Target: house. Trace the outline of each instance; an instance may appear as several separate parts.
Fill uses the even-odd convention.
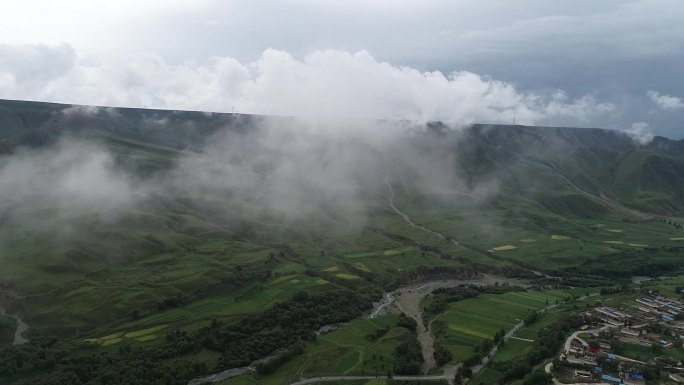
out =
[[[641,298],[637,298],[636,301],[637,302],[641,304],[645,305],[651,308],[658,308],[661,306],[660,305],[645,297]]]
[[[612,383],[618,384],[623,383],[622,379],[615,377],[603,374],[601,377],[602,380],[605,381]]]
[[[601,306],[603,307],[599,307],[595,308],[596,311],[601,314],[617,320],[621,321],[628,317],[628,316],[622,313],[611,307],[605,306]]]
[[[592,376],[591,372],[586,371],[582,370],[575,370],[574,373],[575,378],[580,379],[591,379],[592,377]]]

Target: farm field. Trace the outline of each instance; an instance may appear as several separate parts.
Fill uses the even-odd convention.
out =
[[[446,130],[433,137],[432,126],[420,127],[422,135],[406,137],[406,146],[428,161],[438,148],[453,156],[447,163],[442,156],[422,171],[398,164],[405,151],[367,151],[358,142],[359,155],[373,167],[347,168],[354,180],[329,195],[319,193],[317,183],[290,186],[304,198],[301,216],[270,209],[272,204],[288,206],[289,200],[264,188],[242,200],[223,188],[206,195],[160,183],[161,188],[134,190],[135,202],[102,215],[76,210],[67,213],[46,199],[22,201],[3,212],[0,231],[0,303],[30,325],[25,335],[29,343],[19,348],[9,347],[14,321],[0,317],[0,343],[9,358],[0,381],[14,381],[11,371],[42,384],[42,375],[69,376],[68,367],[88,366],[96,374],[106,365],[117,380],[142,363],[182,384],[188,377],[245,364],[240,358],[257,359],[305,340],[304,350],[266,377],[242,376],[229,384],[281,384],[288,379],[324,375],[384,373],[393,366],[393,349],[410,335],[390,315],[371,320],[361,319],[371,303],[399,287],[448,278],[487,274],[529,280],[532,286],[556,285],[547,275],[560,278],[559,287],[621,285],[632,277],[682,273],[684,242],[682,194],[681,180],[671,184],[666,175],[682,175],[681,143],[659,137],[658,146],[636,145],[625,135],[604,130],[517,126],[474,126],[455,132]],[[243,139],[261,155],[276,155],[277,151],[260,151],[260,142],[245,133],[260,132],[262,122],[281,123],[278,117],[137,109],[82,109],[56,104],[0,101],[0,167],[53,148],[56,152],[61,140],[92,144],[105,154],[113,173],[136,185],[156,184],[175,172],[179,163],[196,155],[209,154],[216,134]],[[563,299],[597,289],[489,294],[451,304],[439,316],[437,341],[452,353],[455,363],[469,357],[501,329],[509,330],[530,312],[560,301],[560,306],[516,333],[518,338],[534,340],[539,330],[576,304]],[[348,324],[313,341],[312,333],[322,325],[297,318],[316,306],[302,306],[308,295],[328,298],[309,321],[357,318]],[[25,363],[29,354],[41,361],[46,351],[61,355],[68,364],[37,370]],[[523,353],[530,342],[513,338],[493,361],[505,362]],[[684,283],[684,274],[671,279],[642,283],[672,294]],[[269,171],[277,166],[261,157],[247,174],[270,182]],[[269,326],[240,335],[233,329],[248,315]],[[623,293],[600,298],[617,307],[632,305],[633,298]],[[497,382],[497,372],[484,370],[473,383]],[[275,309],[283,321],[275,325],[257,316]],[[389,332],[372,342],[365,336],[388,325]],[[433,177],[441,183],[426,183],[427,169],[444,173]],[[344,293],[331,298],[325,296],[331,289]],[[380,380],[362,383],[372,385],[392,383]],[[349,196],[354,204],[337,206]],[[78,119],[66,119],[66,112],[74,113]],[[346,206],[352,206],[353,215],[345,215]],[[678,349],[671,354],[684,358]]]
[[[446,311],[435,317],[445,324],[444,333],[437,337],[438,342],[451,352],[454,362],[461,361],[479,350],[484,339],[492,340],[495,334],[502,329],[508,331],[530,312],[541,309],[558,301],[562,301],[572,295],[584,295],[588,290],[551,290],[553,291],[513,292],[501,294],[487,294],[450,304]],[[553,321],[556,316],[552,310],[551,314],[541,316],[538,324],[534,324],[519,331],[517,336],[528,339],[534,339],[538,329]]]
[[[251,314],[264,311],[277,302],[291,298],[296,293],[303,290],[328,290],[337,286],[327,281],[301,274],[294,273],[278,277],[264,284],[256,284],[245,287],[227,294],[210,296],[182,307],[162,311],[136,321],[129,322],[112,329],[128,333],[144,327],[153,327],[161,325],[172,325],[176,328],[182,328],[190,330],[203,326],[213,319],[233,320]]]
[[[531,325],[527,326],[524,326],[516,332],[514,336],[525,339],[530,339],[534,340],[537,336],[539,330],[557,320],[563,312],[568,310],[564,309],[562,304],[560,308],[555,308],[548,311],[539,316],[538,320]]]
[[[332,375],[384,375],[394,366],[394,348],[411,336],[409,331],[403,328],[395,326],[399,318],[394,315],[387,315],[371,319],[355,320],[340,328],[323,335],[315,341],[306,344],[304,352],[282,366],[272,374],[266,376],[252,375],[245,375],[228,380],[222,383],[226,385],[250,385],[254,384],[275,385],[283,384],[283,378],[289,381],[293,379]],[[365,337],[379,329],[389,327],[386,334],[374,341],[370,341]]]
[[[653,281],[647,281],[642,284],[648,287],[652,287],[658,290],[662,290],[666,295],[674,295],[672,296],[683,295],[676,292],[676,288],[680,287],[684,287],[684,275],[677,275],[679,276],[664,278]]]
[[[662,349],[662,353],[655,354],[650,346],[644,346],[628,343],[622,343],[620,354],[626,357],[646,362],[650,361],[657,356],[664,355],[672,358],[676,360],[684,360],[684,348],[678,348]]]
[[[463,245],[481,250],[491,250],[500,260],[521,263],[541,269],[556,269],[566,266],[575,266],[592,260],[601,255],[622,252],[646,251],[653,253],[680,245],[679,237],[683,232],[679,229],[657,220],[626,222],[622,216],[607,215],[592,219],[578,218],[570,220],[548,217],[549,225],[532,232],[528,222],[522,218],[507,219],[508,226],[495,226],[496,231],[490,232],[487,237],[483,237],[481,229],[491,228],[495,223],[500,223],[504,213],[496,210],[482,210],[471,212],[467,210],[445,211],[438,210],[428,211],[412,211],[411,205],[405,204],[404,209],[416,222],[456,238]],[[548,216],[544,212],[538,212],[539,216]]]
[[[308,385],[406,385],[405,381],[394,380],[378,379],[371,380],[349,381],[336,381],[314,382]],[[445,381],[431,381],[430,384],[437,385],[446,385],[449,383]],[[243,383],[234,383],[240,385],[244,384],[246,385],[253,384],[250,382],[245,382]],[[227,384],[234,384],[231,382],[221,382],[222,385]]]
[[[526,354],[528,349],[532,344],[532,342],[520,340],[521,339],[511,338],[505,344],[503,348],[499,349],[493,360],[495,362],[509,361]]]
[[[502,375],[498,371],[488,368],[483,368],[472,380],[468,382],[468,384],[479,385],[484,385],[497,384]]]

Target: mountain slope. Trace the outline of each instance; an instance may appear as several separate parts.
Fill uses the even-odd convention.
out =
[[[640,253],[634,269],[671,265],[681,230],[654,218],[682,215],[684,190],[684,142],[660,138],[641,146],[620,132],[597,129],[480,125],[454,131],[437,122],[422,126],[397,122],[342,122],[331,131],[290,118],[191,112],[89,107],[0,100],[0,185],[4,196],[0,214],[0,278],[4,294],[0,301],[24,314],[36,333],[81,336],[134,324],[136,328],[162,324],[193,328],[213,318],[233,319],[261,308],[254,306],[217,307],[215,303],[236,303],[266,291],[272,297],[258,306],[289,298],[296,290],[327,290],[333,286],[374,291],[433,270],[461,271],[489,270],[501,273],[528,267],[561,274],[565,269],[599,265],[608,258],[629,261]],[[428,232],[412,226],[388,206],[388,184],[394,188],[397,206]],[[298,281],[286,290],[277,285],[284,276]],[[514,245],[500,252],[496,246]]]

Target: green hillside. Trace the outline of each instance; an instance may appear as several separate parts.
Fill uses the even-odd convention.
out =
[[[481,125],[455,130],[434,122],[384,148],[373,138],[348,140],[343,147],[327,142],[309,152],[334,155],[317,164],[306,160],[301,163],[329,180],[302,179],[305,187],[289,184],[282,195],[267,195],[263,186],[307,173],[307,169],[289,170],[291,174],[274,174],[273,157],[298,154],[298,138],[265,149],[254,144],[264,127],[288,128],[302,124],[295,119],[232,114],[112,108],[94,108],[32,102],[0,101],[0,176],[15,177],[7,170],[32,170],[33,174],[4,183],[5,203],[0,206],[0,304],[20,315],[30,328],[26,335],[32,342],[55,336],[67,344],[65,349],[79,353],[114,352],[124,346],[157,347],[185,333],[205,333],[204,350],[182,350],[180,341],[169,356],[204,362],[192,375],[226,367],[232,358],[218,342],[225,337],[208,325],[233,325],[272,309],[304,292],[329,298],[359,295],[334,310],[353,319],[390,288],[427,277],[467,277],[479,272],[540,279],[542,272],[557,277],[556,286],[594,286],[628,279],[633,275],[656,275],[681,270],[684,233],[678,218],[684,215],[684,142],[658,138],[648,145],[639,145],[617,130]],[[71,188],[70,179],[51,179],[61,163],[87,174],[90,154],[82,150],[91,145],[108,156],[94,163],[111,174],[114,181],[98,180],[105,190],[95,209]],[[244,159],[211,148],[227,135],[230,151],[251,156],[249,173],[223,174],[198,153],[238,164]],[[259,187],[242,191],[214,184],[226,175],[252,181]],[[123,184],[129,187],[123,205],[111,191]],[[204,190],[195,174],[204,172],[214,188]],[[351,185],[328,189],[338,178],[355,182]],[[303,214],[287,211],[300,206],[310,210]],[[357,354],[377,349],[370,343]],[[402,129],[404,123],[379,122]],[[350,150],[359,159],[345,159]],[[345,167],[332,167],[338,158]],[[307,355],[318,350],[306,345]],[[174,329],[180,334],[165,338]],[[173,374],[185,379],[190,373]]]

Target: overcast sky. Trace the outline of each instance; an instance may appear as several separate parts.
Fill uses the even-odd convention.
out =
[[[0,97],[73,103],[188,109],[294,115],[311,114],[412,119],[441,119],[464,123],[476,121],[591,126],[624,129],[647,137],[650,132],[676,138],[684,138],[684,3],[680,0],[583,0],[561,1],[535,0],[433,0],[284,0],[280,1],[186,0],[4,0],[0,20]]]

